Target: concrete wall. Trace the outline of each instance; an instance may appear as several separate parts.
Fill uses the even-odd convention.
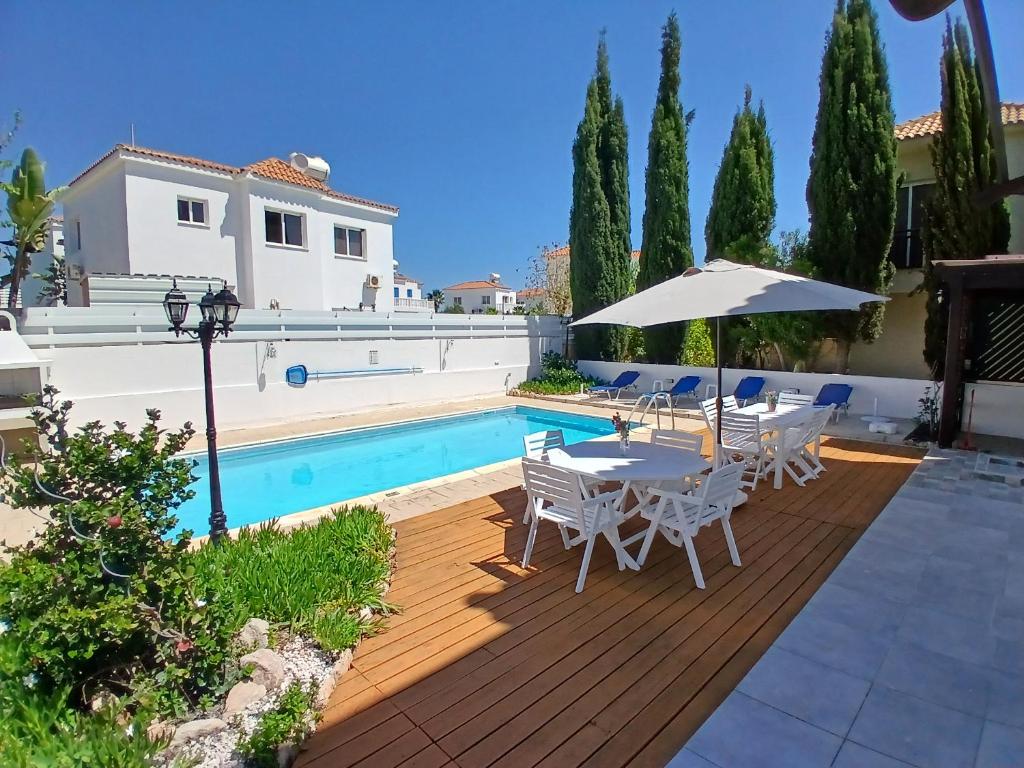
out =
[[[965,395],[962,417],[962,430],[967,430],[969,417],[971,422],[971,430],[973,434],[994,435],[1024,439],[1024,384],[1004,382],[965,383]],[[974,396],[973,409],[973,416],[971,416],[971,404],[972,392]]]
[[[218,424],[230,427],[361,411],[387,405],[439,402],[497,394],[538,373],[541,353],[549,349],[563,350],[564,328],[554,318],[360,313],[303,313],[242,310],[231,338],[214,343],[213,358]],[[138,426],[146,408],[160,408],[169,424],[191,421],[204,424],[201,354],[197,342],[175,341],[159,308],[28,309],[19,327],[22,337],[39,357],[52,360],[49,380],[76,404],[73,413],[77,424],[96,418],[107,424],[117,418]],[[365,371],[345,378],[312,379],[299,388],[285,383],[285,369],[299,363],[311,371]],[[375,372],[387,368],[419,368],[419,372],[394,374]],[[370,364],[371,351],[376,352],[377,364]]]
[[[917,415],[919,399],[931,383],[926,380],[831,374],[723,369],[723,393],[731,393],[744,376],[763,376],[766,380],[765,391],[798,388],[802,393],[816,394],[825,383],[849,383],[853,388],[850,404],[850,413],[873,414],[877,403],[877,414],[897,418],[911,418]],[[641,391],[650,389],[654,380],[670,378],[674,380],[687,375],[698,375],[703,378],[698,388],[699,397],[704,398],[707,385],[716,383],[716,369],[637,363],[619,363],[592,361],[581,361],[578,366],[582,372],[610,381],[623,370],[637,370],[642,374],[638,383]]]
[[[925,294],[894,293],[886,304],[883,332],[873,343],[856,343],[851,347],[850,370],[852,374],[866,376],[881,376],[917,379],[929,379],[931,374],[923,359],[925,310]]]

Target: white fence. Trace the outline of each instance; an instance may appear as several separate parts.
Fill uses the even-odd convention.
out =
[[[538,372],[542,352],[563,349],[565,330],[558,317],[351,313],[241,310],[234,333],[214,344],[213,359],[218,424],[224,426],[259,424],[331,414],[350,413],[393,404],[420,404],[499,394]],[[148,407],[162,410],[169,425],[187,420],[204,424],[201,352],[197,342],[173,337],[161,308],[100,307],[27,309],[18,325],[23,339],[39,357],[51,361],[49,379],[74,403],[75,422],[123,420],[138,425]],[[285,370],[301,363],[311,372],[346,372],[344,377],[312,379],[300,387],[285,382]],[[412,369],[416,372],[386,373],[382,369]]]
[[[896,418],[912,418],[918,414],[919,400],[930,386],[931,382],[924,380],[814,373],[800,373],[738,369],[723,369],[723,394],[729,394],[744,376],[762,376],[766,379],[765,390],[799,389],[803,393],[816,394],[825,383],[846,383],[853,387],[850,403],[851,413],[876,414]],[[578,368],[585,373],[609,381],[624,370],[636,370],[642,374],[638,384],[641,389],[649,389],[655,379],[677,379],[689,375],[700,375],[702,380],[698,390],[700,397],[704,396],[706,385],[716,383],[716,370],[712,368],[700,368],[670,365],[581,361]]]

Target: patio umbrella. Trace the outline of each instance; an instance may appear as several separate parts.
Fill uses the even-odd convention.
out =
[[[721,445],[722,373],[720,355],[720,317],[791,311],[826,310],[857,310],[866,302],[889,301],[886,297],[804,277],[718,259],[707,263],[703,268],[691,268],[681,275],[658,284],[574,322],[573,326],[589,324],[609,324],[645,327],[702,318],[715,318],[717,383],[716,456]]]

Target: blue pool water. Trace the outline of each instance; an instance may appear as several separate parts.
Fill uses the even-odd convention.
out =
[[[614,432],[609,419],[517,406],[501,409],[277,442],[260,446],[219,451],[222,494],[229,527],[248,525],[293,513],[522,456],[524,435],[546,429],[561,429],[568,444]],[[195,497],[178,509],[179,529],[190,529],[201,535],[208,531],[209,503],[208,466],[205,454],[197,457]]]

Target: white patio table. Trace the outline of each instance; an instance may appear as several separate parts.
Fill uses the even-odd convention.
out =
[[[551,450],[546,454],[551,464],[591,478],[609,482],[622,482],[623,501],[631,488],[639,503],[623,514],[624,520],[633,517],[649,504],[648,487],[657,487],[661,484],[696,476],[711,468],[711,463],[706,459],[672,447],[634,441],[625,455],[621,454],[618,441],[590,440]],[[622,553],[628,567],[639,571],[639,564],[624,548],[644,538],[645,530],[621,541]]]
[[[736,413],[747,415],[757,415],[762,432],[767,433],[784,430],[802,424],[815,413],[815,408],[810,405],[797,406],[777,404],[775,411],[769,411],[766,403],[756,403],[736,410]],[[774,470],[773,487],[781,490],[783,464],[774,457],[772,464]]]

